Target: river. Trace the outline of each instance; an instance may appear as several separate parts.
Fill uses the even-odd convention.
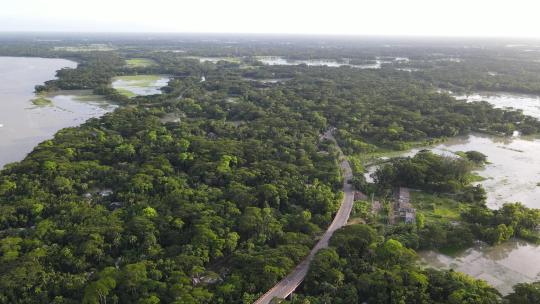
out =
[[[50,138],[60,129],[79,125],[89,118],[101,116],[117,107],[110,104],[98,96],[94,96],[88,91],[62,91],[46,97],[53,102],[47,105],[37,106],[30,101],[35,98],[34,86],[55,78],[56,71],[64,67],[73,68],[77,66],[76,62],[63,59],[56,59],[17,57],[0,57],[0,169],[7,163],[21,160],[39,143]]]

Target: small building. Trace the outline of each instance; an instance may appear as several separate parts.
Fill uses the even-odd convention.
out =
[[[395,192],[394,215],[395,218],[399,218],[406,223],[414,224],[416,221],[416,209],[412,205],[410,201],[410,189],[405,187],[399,187]]]

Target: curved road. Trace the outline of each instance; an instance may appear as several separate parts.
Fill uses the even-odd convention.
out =
[[[344,196],[339,209],[336,214],[334,219],[322,237],[312,249],[308,256],[286,277],[279,282],[271,289],[258,299],[254,304],[264,304],[271,303],[272,299],[277,298],[283,299],[290,295],[301,284],[307,273],[310,264],[317,252],[321,249],[328,247],[328,243],[334,232],[346,224],[353,206],[353,187],[349,183],[352,177],[352,171],[349,163],[344,156],[331,132],[327,131],[323,136],[323,138],[331,139],[335,142],[339,152],[341,161],[341,166],[344,176],[344,181],[343,188]]]

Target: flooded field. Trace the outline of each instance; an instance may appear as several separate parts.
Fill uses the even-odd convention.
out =
[[[456,95],[455,97],[458,99],[465,99],[469,101],[486,101],[498,108],[510,108],[519,109],[523,110],[523,113],[540,119],[540,96],[522,94],[504,93],[492,93],[482,92],[468,95]]]
[[[293,78],[270,78],[260,79],[245,77],[242,78],[247,81],[252,81],[267,84],[272,84],[285,82],[290,80]]]
[[[484,280],[504,294],[510,293],[513,285],[523,282],[531,282],[540,280],[540,247],[517,240],[510,240],[500,245],[494,246],[478,245],[453,256],[449,256],[432,251],[419,252],[421,263],[427,266],[442,269],[453,269],[467,274],[479,279]]]
[[[128,97],[152,95],[162,93],[160,89],[168,84],[170,77],[166,76],[158,75],[137,75],[135,76],[121,76],[113,78],[112,83],[112,87],[119,91],[121,93]]]
[[[477,172],[487,179],[481,182],[488,194],[487,204],[491,208],[498,208],[505,202],[521,202],[530,208],[540,208],[540,148],[540,139],[515,137],[509,138],[503,138],[476,134],[467,137],[457,138],[433,147],[433,151],[440,154],[452,155],[457,151],[477,150],[487,155],[490,162],[483,170]],[[437,268],[451,268],[468,274],[476,278],[485,280],[504,294],[510,293],[513,285],[522,282],[531,282],[540,280],[540,246],[516,240],[512,240],[503,244],[495,246],[476,246],[454,256],[449,256],[431,251],[419,253],[424,264]],[[510,107],[522,110],[526,114],[540,119],[540,97],[536,96],[502,93],[498,94],[479,93],[466,96],[455,96],[459,98],[474,101],[484,100],[500,108]],[[419,150],[415,149],[405,154],[411,156]]]
[[[408,61],[408,59],[403,57],[389,58],[378,58],[372,62],[364,64],[351,64],[346,58],[342,61],[324,59],[320,59],[298,60],[289,59],[279,56],[260,56],[256,59],[267,65],[296,65],[305,64],[309,66],[323,66],[334,67],[349,66],[354,68],[367,69],[380,69],[383,64],[388,64],[394,62],[399,62]]]
[[[193,56],[189,56],[185,58],[196,59],[197,59],[202,63],[206,62],[215,63],[213,64],[220,62],[220,61],[224,61],[236,63],[240,63],[241,62],[241,58],[231,57],[203,57]]]
[[[511,138],[499,137],[477,134],[464,137],[459,137],[451,139],[444,143],[433,147],[426,147],[439,154],[448,155],[455,155],[453,152],[475,150],[487,155],[490,163],[477,172],[486,179],[481,182],[488,194],[487,205],[491,208],[496,209],[506,202],[521,202],[530,208],[540,208],[540,174],[540,140],[515,137]],[[422,148],[418,148],[405,153],[404,156],[412,156]]]
[[[540,208],[540,153],[540,138],[515,137],[501,137],[478,134],[474,134],[469,136],[453,138],[439,145],[428,147],[422,147],[405,152],[400,156],[412,156],[422,149],[430,149],[436,153],[446,155],[455,155],[455,152],[462,151],[476,150],[488,156],[489,163],[484,169],[477,171],[485,180],[481,182],[488,194],[487,205],[491,208],[498,208],[507,202],[521,202],[530,208]],[[532,95],[509,94],[505,93],[491,94],[478,93],[467,96],[455,96],[472,101],[484,100],[499,108],[510,107],[523,110],[525,114],[540,119],[540,97]],[[368,168],[365,176],[368,182],[372,182],[371,174],[377,169],[373,166]]]
[[[99,117],[117,107],[110,104],[98,96],[91,95],[90,91],[63,91],[43,97],[49,102],[42,105],[35,105],[32,101],[35,97],[34,86],[54,78],[57,70],[65,67],[76,68],[76,62],[60,59],[28,58],[18,57],[0,57],[0,169],[7,163],[22,160],[38,143],[50,138],[59,130],[66,127],[76,126],[93,117]]]

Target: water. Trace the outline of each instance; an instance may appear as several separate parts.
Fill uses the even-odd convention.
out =
[[[419,252],[421,263],[427,266],[439,269],[453,269],[467,274],[479,279],[484,280],[504,294],[510,293],[514,284],[525,282],[531,282],[540,280],[540,247],[520,240],[510,240],[502,244],[494,246],[478,245],[453,256],[446,255],[432,251]]]
[[[401,155],[404,156],[413,156],[422,149],[429,149],[438,154],[449,156],[456,156],[455,152],[475,150],[487,155],[490,164],[486,164],[482,169],[475,171],[480,175],[486,179],[480,182],[487,191],[487,206],[493,209],[497,209],[507,202],[521,202],[525,205],[532,208],[540,208],[540,186],[536,185],[540,182],[540,157],[538,153],[540,149],[540,140],[517,137],[501,137],[478,134],[474,134],[464,137],[456,137],[436,146],[415,148]],[[369,172],[374,172],[376,168],[369,167]]]
[[[529,207],[540,208],[540,157],[536,151],[540,151],[540,140],[536,139],[527,140],[522,138],[500,139],[487,140],[485,136],[484,139],[476,138],[466,146],[484,153],[493,164],[487,166],[485,171],[480,172],[482,176],[490,178],[482,183],[488,192],[488,206],[498,208],[503,202],[514,201],[520,201]],[[524,114],[540,119],[540,96],[508,93],[495,93],[479,92],[468,95],[455,97],[459,99],[465,99],[469,101],[486,101],[498,108],[510,108],[522,110]]]
[[[487,191],[487,203],[488,207],[496,209],[506,202],[521,202],[525,205],[532,208],[540,208],[540,157],[538,153],[540,149],[540,139],[536,138],[512,137],[500,137],[478,134],[474,134],[469,136],[453,138],[442,144],[432,147],[423,147],[406,152],[402,156],[413,156],[421,149],[430,149],[436,153],[446,155],[456,155],[453,152],[475,150],[486,154],[490,163],[477,172],[487,180],[480,182]],[[503,93],[476,93],[466,96],[455,96],[459,98],[474,101],[484,100],[500,108],[510,107],[523,110],[524,114],[540,119],[540,96]],[[371,182],[370,174],[375,171],[377,167],[373,166],[368,168],[366,179]]]
[[[287,59],[283,57],[279,56],[260,56],[256,59],[267,65],[294,65],[305,64],[309,66],[323,66],[334,67],[349,66],[354,68],[367,69],[380,69],[383,64],[388,64],[394,62],[404,62],[408,60],[408,58],[401,57],[397,57],[392,59],[386,59],[377,58],[373,63],[356,65],[350,64],[348,60],[339,61],[335,60],[325,59],[319,59],[299,60]]]
[[[540,96],[522,94],[504,93],[498,93],[481,92],[468,95],[464,95],[454,96],[458,99],[465,99],[470,102],[475,101],[486,101],[493,105],[494,107],[499,108],[510,108],[519,109],[523,110],[523,113],[540,119]]]
[[[145,96],[150,95],[161,94],[162,92],[160,89],[168,84],[170,77],[166,76],[154,75],[138,75],[134,76],[121,76],[113,78],[112,87],[120,91],[125,94],[129,97],[138,96],[136,95]]]
[[[260,79],[245,77],[243,77],[244,80],[251,81],[259,82],[265,84],[272,84],[286,82],[292,79],[293,78],[270,78]]]
[[[109,104],[99,97],[90,95],[88,91],[68,91],[60,92],[53,96],[47,97],[53,103],[45,106],[35,106],[31,101],[34,97],[34,86],[54,78],[56,71],[64,67],[75,68],[77,64],[72,61],[61,59],[27,58],[23,57],[0,57],[0,126],[0,169],[7,163],[22,160],[38,143],[50,138],[59,130],[66,127],[77,126],[89,118],[101,116],[105,113],[113,110],[115,106]]]
[[[487,205],[491,208],[498,208],[505,202],[521,202],[525,205],[532,208],[540,208],[540,157],[538,153],[540,149],[540,140],[532,138],[523,138],[515,136],[510,138],[475,134],[470,136],[455,138],[431,148],[436,153],[446,155],[456,155],[452,152],[474,150],[487,154],[490,163],[477,172],[487,180],[480,182],[488,192]],[[419,253],[422,258],[422,262],[436,268],[451,268],[468,274],[476,278],[485,280],[504,294],[510,293],[513,285],[522,282],[540,281],[540,246],[516,240],[512,240],[503,244],[495,246],[475,246],[455,256],[449,256],[431,251]],[[526,114],[540,119],[540,96],[502,93],[476,93],[466,96],[456,96],[457,98],[472,101],[484,100],[499,108],[505,108],[510,107],[522,110]],[[404,154],[410,156],[418,153],[418,148]]]
[[[202,63],[206,62],[215,63],[213,64],[220,62],[220,61],[235,62],[239,61],[239,60],[234,58],[228,57],[192,57],[198,59]]]

